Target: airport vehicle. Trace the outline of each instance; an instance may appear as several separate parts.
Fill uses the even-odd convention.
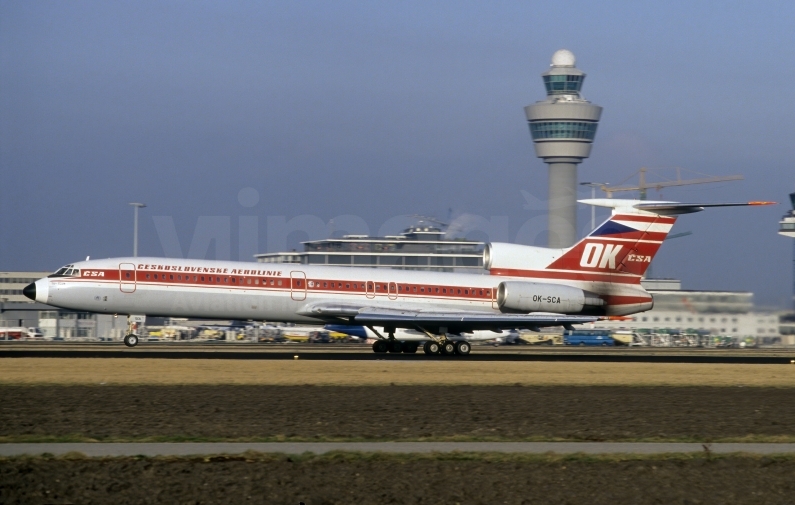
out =
[[[705,204],[609,199],[594,199],[581,202],[611,208],[613,215],[574,246],[562,250],[503,243],[489,243],[484,253],[484,263],[489,275],[286,264],[274,264],[159,258],[119,258],[83,261],[65,266],[49,276],[29,285],[22,291],[28,298],[54,306],[77,310],[128,315],[129,331],[124,344],[134,346],[139,342],[134,328],[149,316],[285,321],[306,324],[342,324],[366,326],[380,338],[372,347],[377,352],[384,350],[381,341],[394,342],[397,328],[416,329],[429,337],[422,348],[428,354],[468,354],[472,348],[463,340],[454,341],[446,336],[480,330],[531,329],[559,326],[572,330],[574,324],[594,322],[601,317],[626,315],[651,309],[652,297],[639,282],[679,214],[698,212],[707,207],[769,204],[764,202]]]
[[[0,330],[0,340],[15,340],[38,339],[43,339],[44,336],[40,328],[33,327],[2,327]]]
[[[574,330],[572,331],[565,331],[563,335],[563,344],[566,345],[591,346],[615,346],[615,341],[611,335],[610,330]]]

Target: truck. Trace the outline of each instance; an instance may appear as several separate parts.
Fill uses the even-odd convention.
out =
[[[44,336],[42,330],[36,327],[4,327],[0,329],[0,340],[38,340],[43,339]]]

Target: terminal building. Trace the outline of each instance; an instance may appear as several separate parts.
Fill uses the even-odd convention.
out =
[[[257,261],[264,263],[286,263],[337,266],[346,266],[451,272],[483,273],[483,252],[486,245],[482,242],[445,238],[445,231],[438,227],[419,225],[408,228],[398,235],[381,237],[372,237],[364,235],[346,235],[341,238],[333,238],[302,242],[305,251],[299,252],[284,252],[261,254],[256,255]]]
[[[755,310],[752,292],[685,290],[681,289],[681,281],[674,279],[644,279],[641,284],[653,295],[654,305],[652,310],[616,320],[601,321],[594,324],[594,328],[617,329],[624,329],[643,332],[702,333],[713,335],[740,338],[753,338],[760,344],[778,344],[795,345],[795,338],[781,338],[781,324],[779,314],[772,312],[760,312]]]

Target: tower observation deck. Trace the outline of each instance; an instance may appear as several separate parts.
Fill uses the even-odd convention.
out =
[[[524,107],[536,153],[549,167],[549,247],[562,248],[572,246],[577,238],[576,211],[577,165],[590,154],[602,108],[582,98],[580,92],[586,74],[575,67],[575,57],[569,50],[561,49],[554,53],[550,69],[542,74],[547,94],[546,100]]]
[[[789,194],[793,209],[783,216],[779,224],[779,234],[785,236],[795,239],[795,193]],[[795,243],[793,249],[793,308],[795,308]]]

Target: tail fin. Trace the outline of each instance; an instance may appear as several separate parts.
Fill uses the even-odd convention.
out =
[[[610,280],[638,283],[650,264],[675,222],[677,215],[701,211],[706,207],[758,205],[768,205],[774,202],[728,203],[710,204],[687,204],[672,202],[608,199],[580,200],[585,204],[609,207],[613,209],[611,217],[549,265],[546,269],[575,271],[597,274],[594,279],[604,278],[604,274],[610,275]]]

